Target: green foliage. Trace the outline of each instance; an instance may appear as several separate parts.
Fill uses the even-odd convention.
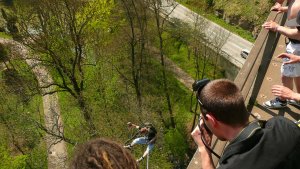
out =
[[[48,160],[47,155],[48,155],[47,151],[47,147],[45,143],[41,143],[38,145],[27,154],[28,158],[26,160],[27,165],[26,169],[28,168],[39,169],[47,169],[48,167]]]
[[[85,93],[93,111],[93,118],[95,122],[99,133],[101,137],[111,138],[122,143],[130,137],[130,133],[125,126],[127,121],[138,122],[138,115],[143,120],[151,121],[158,129],[165,127],[159,122],[161,121],[157,114],[157,111],[162,111],[167,122],[168,117],[166,114],[166,106],[164,98],[164,93],[161,82],[160,63],[156,60],[151,59],[148,63],[148,72],[142,84],[143,86],[143,101],[144,110],[148,112],[136,115],[134,108],[136,104],[135,96],[133,88],[116,73],[111,69],[111,65],[104,62],[100,61],[94,66],[90,66],[86,67],[86,77],[88,78],[85,85],[88,86]],[[66,136],[73,139],[78,142],[83,142],[88,138],[84,133],[82,123],[82,118],[80,115],[78,107],[75,102],[66,94],[61,93],[59,96],[64,121]],[[189,118],[184,118],[188,111],[187,99],[190,93],[174,78],[170,72],[167,73],[169,79],[170,89],[172,91],[172,100],[174,100],[174,113],[178,122],[178,126],[183,127]],[[151,155],[150,163],[155,168],[170,168],[171,164],[168,160],[168,143],[164,141],[163,131],[159,131],[159,139],[154,151]],[[135,156],[138,157],[142,154],[146,147],[137,146],[135,149]],[[69,144],[69,153],[72,154],[74,147]],[[184,156],[180,157],[177,156],[172,159],[179,161],[177,158],[184,159]],[[164,150],[164,152],[158,151],[162,149]],[[186,142],[184,146],[187,147]]]
[[[2,82],[5,83],[5,89],[18,96],[25,103],[29,101],[33,95],[37,94],[38,92],[37,86],[38,86],[36,79],[32,72],[30,70],[31,68],[21,59],[7,59],[11,56],[10,54],[6,56],[7,58],[2,58],[7,61],[9,62],[5,64],[9,66],[7,66],[7,69],[6,69],[1,72],[2,76]],[[10,47],[8,51],[7,49],[6,52],[11,51]]]
[[[36,1],[30,0],[25,3],[21,0],[16,0],[15,7],[16,14],[19,19],[20,31],[19,35],[23,38],[21,40],[31,47],[32,51],[40,58],[47,67],[53,76],[53,79],[57,90],[62,91],[66,91],[73,96],[80,106],[80,109],[87,124],[90,135],[94,135],[95,126],[92,119],[90,119],[91,110],[84,94],[85,86],[85,72],[83,67],[88,64],[89,51],[96,51],[99,46],[97,37],[101,36],[102,33],[106,32],[106,23],[110,15],[110,11],[113,7],[114,0],[106,0],[84,1],[72,0],[68,1],[60,0],[51,1],[45,0]],[[35,39],[29,41],[26,39]]]
[[[186,153],[188,149],[188,145],[186,141],[187,140],[185,136],[176,129],[169,129],[165,135],[165,139],[166,145],[171,152],[171,153],[175,158],[180,160],[183,161]]]
[[[12,37],[6,33],[4,32],[0,32],[0,37],[3,38],[8,39],[12,39]]]
[[[20,168],[38,166],[34,168],[40,168],[45,165],[44,157],[46,151],[45,148],[40,146],[41,139],[42,135],[40,130],[36,126],[36,122],[44,123],[39,113],[41,102],[40,96],[34,95],[38,92],[34,86],[36,86],[34,77],[24,60],[20,59],[15,54],[15,57],[9,59],[9,68],[1,71],[0,82],[0,100],[1,104],[0,109],[0,129],[1,131],[0,142],[3,147],[1,147],[0,153],[3,153],[1,158],[6,158],[6,160],[0,159],[0,162],[11,162],[7,168]],[[33,157],[32,151],[40,151],[37,154],[37,160],[31,160]],[[24,153],[24,155],[19,155],[20,153]],[[38,162],[38,165],[33,164]]]
[[[166,50],[168,54],[168,58],[169,58],[174,62],[181,68],[191,76],[192,76],[195,80],[196,76],[195,57],[188,51],[191,44],[192,38],[191,36],[186,36],[186,34],[191,34],[190,27],[186,26],[183,28],[179,26],[180,34],[178,34],[171,28],[168,33],[164,33],[167,40]],[[222,57],[217,54],[211,49],[208,49],[210,53],[214,54],[210,57],[209,62],[206,66],[205,72],[203,72],[204,76],[205,77],[213,79],[222,78],[224,77],[224,72],[220,66],[216,66],[215,76],[214,73],[214,63],[215,57]],[[200,57],[200,67],[204,66],[202,61],[204,57]],[[179,37],[183,37],[182,36],[186,38],[183,40]]]
[[[80,143],[85,141],[89,138],[87,130],[88,126],[85,124],[84,119],[82,116],[81,112],[76,100],[71,96],[67,93],[59,93],[59,103],[61,111],[62,119],[63,119],[65,136],[75,142],[76,142]],[[73,146],[72,145],[68,145],[69,150],[71,150]]]
[[[0,44],[0,62],[6,62],[8,59],[8,51],[4,45],[2,44]]]
[[[87,25],[88,23],[87,27],[94,30],[98,30],[103,28],[106,29],[109,25],[109,17],[107,16],[110,16],[112,8],[114,7],[114,1],[112,0],[94,0],[92,1],[88,1],[88,2],[84,7],[82,10],[82,12],[78,13],[77,18],[78,25],[82,25],[81,23],[87,22]],[[91,19],[91,21],[92,22],[88,22],[87,21],[86,18],[90,18]],[[96,19],[92,19],[91,18],[98,18]]]
[[[26,167],[26,165],[27,155],[23,155],[11,156],[7,148],[3,146],[0,146],[0,163],[1,169],[25,169]]]
[[[214,0],[206,0],[206,3],[208,7],[212,7],[214,4]]]
[[[23,163],[23,160],[26,160],[26,164],[33,166],[39,166],[34,168],[40,168],[46,164],[44,159],[46,155],[45,156],[46,148],[44,147],[40,147],[41,137],[41,131],[37,129],[33,122],[39,115],[36,111],[38,108],[35,106],[39,106],[40,100],[37,98],[31,98],[31,101],[26,103],[26,105],[19,101],[18,102],[18,97],[14,96],[10,93],[6,93],[4,102],[2,97],[0,98],[2,105],[0,108],[0,125],[1,134],[0,145],[13,146],[9,149],[12,149],[13,154],[20,153],[21,150],[25,154],[22,156],[14,157],[14,161],[17,162]],[[35,154],[35,160],[32,160],[34,151],[39,151],[39,153]],[[1,148],[0,152],[7,153]],[[0,162],[5,161],[0,158]],[[1,93],[3,95],[3,89]]]
[[[255,40],[252,35],[251,31],[255,28],[260,29],[261,25],[266,19],[269,13],[270,8],[274,2],[270,2],[269,0],[256,1],[240,0],[214,0],[213,6],[210,11],[205,8],[206,0],[177,0],[182,4],[187,6],[190,9],[198,13],[202,16],[218,24],[228,30],[235,33],[244,38],[252,42],[256,41]],[[246,30],[240,27],[237,23],[234,25],[227,23],[223,19],[215,15],[215,10],[223,11],[227,18],[235,18],[242,21],[242,22],[246,22],[250,24]]]
[[[212,14],[208,14],[204,16],[206,17],[210,20],[223,27],[231,32],[235,33],[242,37],[251,42],[255,42],[255,40],[252,35],[250,31],[245,30],[238,26],[229,24],[224,21],[224,20],[219,18],[216,16]]]
[[[271,6],[275,2],[270,3],[270,1],[268,0],[262,0],[258,1],[256,0],[252,1],[244,0],[216,0],[215,4],[215,8],[218,9],[223,9],[227,16],[239,16],[246,19],[247,20],[253,22],[255,22],[255,25],[261,25],[265,20],[269,12]]]
[[[110,11],[113,7],[113,1],[111,0],[80,1],[74,0],[68,1],[56,0],[51,2],[46,0],[38,1],[28,1],[16,0],[15,5],[16,13],[19,19],[20,31],[20,35],[26,39],[29,38],[38,38],[37,43],[34,43],[35,39],[29,44],[36,53],[47,62],[48,67],[52,74],[56,74],[54,80],[62,89],[69,88],[68,92],[73,93],[74,97],[79,96],[83,89],[81,86],[84,82],[85,79],[82,65],[84,65],[86,60],[88,50],[95,50],[91,47],[95,47],[94,43],[97,43],[96,37],[103,33],[109,17]]]

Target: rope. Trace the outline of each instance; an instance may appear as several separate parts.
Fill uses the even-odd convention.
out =
[[[147,158],[146,169],[149,169],[149,159],[150,151],[147,155]]]
[[[139,134],[139,131],[136,132],[136,133],[132,135],[132,137],[125,141],[125,146],[127,144]]]

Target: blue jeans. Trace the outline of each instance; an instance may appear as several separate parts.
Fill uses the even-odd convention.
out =
[[[149,154],[152,149],[154,148],[154,144],[153,143],[149,144],[147,143],[149,142],[147,138],[145,137],[141,137],[134,139],[132,143],[131,142],[131,146],[134,146],[136,144],[148,144],[147,147],[146,152],[145,150],[144,154]]]

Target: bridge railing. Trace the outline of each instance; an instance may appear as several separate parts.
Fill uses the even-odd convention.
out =
[[[278,42],[280,35],[279,33],[275,33],[267,30],[266,29],[262,29],[257,38],[252,49],[249,54],[246,61],[241,69],[238,74],[234,81],[238,86],[240,88],[245,99],[245,103],[248,105],[248,109],[252,109],[253,104],[258,94],[258,92],[265,76],[269,64],[270,64],[273,54]],[[221,141],[215,138],[214,136],[213,140],[212,145],[213,150],[218,154],[222,154],[226,146],[227,142]],[[271,12],[268,17],[267,21],[273,20],[281,25],[284,25],[286,20],[286,14],[278,14],[275,12]],[[201,160],[198,153],[196,152],[187,169],[201,168]],[[213,160],[216,166],[219,159],[213,156]]]
[[[258,90],[254,90],[261,87],[263,79],[273,55],[275,49],[280,36],[280,34],[269,31],[265,29],[262,29],[254,44],[253,48],[252,48],[246,61],[234,81],[238,86],[241,89],[242,93],[246,100],[246,104],[251,104],[252,100],[256,98]],[[275,12],[271,12],[268,17],[267,21],[273,20],[281,25],[284,25],[286,20],[286,14],[278,14]]]

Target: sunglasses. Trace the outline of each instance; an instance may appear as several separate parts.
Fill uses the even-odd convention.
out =
[[[201,79],[203,80],[195,81],[194,83],[192,87],[193,87],[193,91],[197,91],[196,98],[197,98],[197,102],[199,103],[202,116],[200,116],[198,126],[200,131],[202,128],[200,124],[202,119],[203,123],[203,126],[206,131],[211,134],[212,134],[211,130],[208,128],[204,119],[205,119],[206,115],[208,112],[206,108],[202,102],[199,97],[199,94],[201,91],[210,81],[209,79]],[[220,155],[219,155],[215,152],[213,150],[207,143],[203,135],[201,133],[201,139],[207,149],[214,155],[218,158],[220,159]]]

